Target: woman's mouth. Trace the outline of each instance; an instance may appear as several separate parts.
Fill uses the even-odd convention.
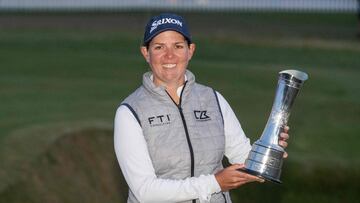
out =
[[[176,67],[176,64],[164,64],[162,65],[165,69],[166,68],[170,69]]]

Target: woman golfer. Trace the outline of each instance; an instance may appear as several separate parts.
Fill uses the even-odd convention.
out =
[[[114,134],[116,155],[122,171],[129,188],[128,202],[212,202],[216,203],[231,202],[228,191],[253,181],[264,182],[260,178],[237,171],[241,168],[251,148],[250,141],[245,135],[233,111],[221,94],[209,87],[200,84],[195,81],[195,76],[187,68],[190,61],[195,51],[195,45],[192,40],[186,24],[182,17],[174,14],[161,14],[150,19],[145,28],[143,45],[140,51],[152,70],[144,74],[142,80],[142,85],[124,100],[118,108],[116,113]],[[287,129],[281,135],[279,143],[283,148],[287,146],[286,140],[288,139]],[[224,155],[230,160],[231,166],[223,168],[222,162]]]

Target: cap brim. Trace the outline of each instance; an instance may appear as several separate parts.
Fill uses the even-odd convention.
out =
[[[166,29],[161,29],[151,34],[148,38],[148,39],[143,42],[143,45],[147,45],[154,37],[161,33],[165,31],[169,31],[169,30],[178,32],[179,33],[184,36],[184,37],[188,42],[190,44],[192,42],[190,36],[187,36],[184,32],[177,30],[179,29],[171,28],[164,28]]]

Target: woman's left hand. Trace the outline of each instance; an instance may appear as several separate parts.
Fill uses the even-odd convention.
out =
[[[285,132],[281,132],[280,135],[278,144],[285,149],[288,145],[287,141],[289,138],[289,136],[288,132],[290,128],[288,127],[290,126],[285,126],[284,131]],[[287,152],[285,152],[283,156],[285,158],[289,157],[288,156]]]

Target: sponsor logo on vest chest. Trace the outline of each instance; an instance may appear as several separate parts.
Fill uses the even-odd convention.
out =
[[[167,115],[162,115],[152,116],[148,118],[149,125],[152,127],[166,125],[171,123],[170,114],[165,114]]]
[[[211,120],[211,119],[207,113],[206,109],[205,111],[194,110],[194,115],[196,120],[199,121],[206,121]]]

